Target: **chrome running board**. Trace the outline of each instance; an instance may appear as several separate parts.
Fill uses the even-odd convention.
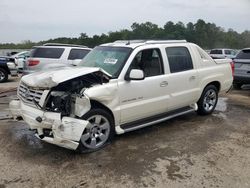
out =
[[[190,113],[195,111],[194,109],[189,107],[187,107],[180,109],[166,114],[164,115],[159,115],[161,116],[157,118],[155,117],[149,118],[148,120],[144,119],[144,122],[144,123],[141,122],[142,120],[135,122],[130,123],[121,125],[121,128],[126,132],[128,132],[143,128],[154,124],[160,123],[165,121],[176,117],[179,116]]]

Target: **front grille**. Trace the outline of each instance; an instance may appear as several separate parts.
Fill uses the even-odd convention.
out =
[[[39,103],[40,100],[44,91],[44,90],[39,89],[35,89],[27,86],[23,83],[20,83],[18,90],[18,94],[24,102],[32,104],[34,104],[34,100]]]

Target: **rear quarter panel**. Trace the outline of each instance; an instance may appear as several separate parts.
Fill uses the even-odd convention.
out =
[[[232,86],[233,78],[231,66],[230,64],[231,60],[229,59],[214,60],[210,57],[202,58],[201,57],[197,49],[199,47],[193,44],[192,49],[193,53],[196,54],[195,57],[195,62],[198,66],[198,72],[200,80],[199,82],[200,92],[201,90],[200,94],[201,96],[202,92],[207,85],[212,82],[216,82],[216,81],[220,83],[220,92],[224,92],[229,90]]]

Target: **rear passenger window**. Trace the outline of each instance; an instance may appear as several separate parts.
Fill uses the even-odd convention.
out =
[[[191,57],[189,52],[187,48],[185,47],[170,47],[166,48],[166,51],[169,63],[170,71],[172,73],[180,72],[189,70],[193,69],[193,65]]]
[[[212,50],[211,49],[210,54],[223,54],[222,51],[223,50]]]
[[[199,54],[202,60],[210,60],[210,57],[207,52],[202,50],[201,48],[197,46],[198,47],[196,47]]]
[[[82,59],[88,54],[90,50],[80,49],[71,49],[70,53],[69,54],[68,60]]]
[[[31,52],[30,57],[39,58],[46,58],[59,59],[63,53],[64,52],[64,48],[43,48],[37,47],[39,48],[34,48]]]

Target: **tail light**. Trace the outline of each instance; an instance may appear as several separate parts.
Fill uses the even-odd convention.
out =
[[[41,62],[38,60],[34,60],[30,59],[32,60],[28,60],[28,66],[35,66],[39,64]]]
[[[233,61],[230,63],[232,71],[232,75],[234,78],[234,74],[235,66],[234,61]]]

